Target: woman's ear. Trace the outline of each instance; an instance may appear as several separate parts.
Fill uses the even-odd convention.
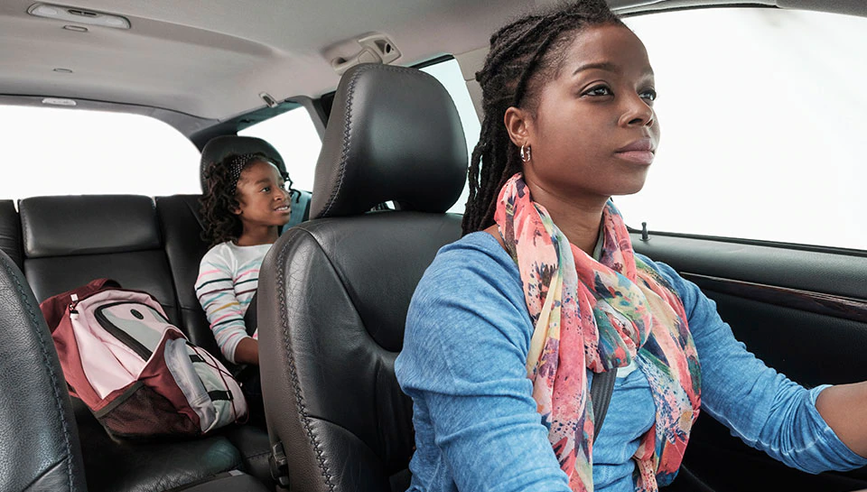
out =
[[[516,146],[520,147],[529,143],[532,122],[531,122],[529,113],[523,109],[513,107],[509,107],[506,111],[504,117],[504,123],[511,140]]]
[[[237,215],[241,215],[242,213],[242,211],[240,207],[239,206],[231,205],[229,208],[230,212],[233,214]]]

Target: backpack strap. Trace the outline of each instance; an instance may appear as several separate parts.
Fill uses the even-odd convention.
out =
[[[234,399],[231,391],[212,390],[208,392],[208,395],[212,401],[220,400],[231,401]]]
[[[593,404],[594,420],[594,434],[598,436],[604,422],[614,389],[617,371],[616,369],[600,373],[594,373],[590,390],[590,397]]]

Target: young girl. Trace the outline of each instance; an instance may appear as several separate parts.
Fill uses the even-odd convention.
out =
[[[654,107],[654,76],[643,44],[608,8],[604,0],[586,0],[548,13],[525,17],[495,32],[484,68],[476,75],[483,92],[484,122],[470,167],[470,197],[464,217],[464,238],[442,249],[419,284],[409,310],[404,345],[394,367],[403,390],[413,398],[416,451],[411,463],[412,491],[652,491],[674,480],[699,409],[721,421],[746,442],[793,467],[810,472],[854,469],[867,463],[867,383],[804,389],[766,366],[747,351],[718,316],[713,302],[668,266],[633,253],[627,228],[609,197],[639,192],[653,160],[660,134]],[[594,374],[616,370],[615,386],[602,433],[596,436],[589,390]],[[713,105],[712,90],[705,104]]]
[[[244,316],[258,285],[259,268],[265,255],[278,236],[280,227],[290,220],[290,193],[286,188],[286,181],[291,188],[291,181],[262,153],[227,156],[223,161],[211,163],[205,171],[207,190],[201,200],[206,228],[205,234],[213,246],[202,259],[195,289],[220,349],[227,360],[237,364],[258,364],[258,329],[245,326]]]

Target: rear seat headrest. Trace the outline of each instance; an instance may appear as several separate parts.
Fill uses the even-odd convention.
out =
[[[159,229],[153,199],[145,196],[129,195],[86,195],[82,196],[53,196],[26,198],[19,202],[25,256],[28,258],[122,252],[156,249],[161,247]]]
[[[281,171],[286,172],[285,164],[279,152],[269,143],[264,140],[255,137],[235,136],[220,136],[212,139],[206,144],[202,151],[200,165],[200,184],[204,193],[207,188],[205,182],[204,173],[208,165],[212,162],[220,161],[230,154],[238,154],[261,153],[273,161]]]
[[[373,64],[360,64],[343,74],[336,93],[315,174],[310,217],[315,218],[360,214],[383,202],[394,201],[401,209],[428,212],[445,212],[459,197],[465,182],[468,162],[466,144],[458,113],[448,92],[435,78],[417,69]]]

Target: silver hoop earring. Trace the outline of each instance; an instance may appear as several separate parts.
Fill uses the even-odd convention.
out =
[[[522,162],[526,163],[532,160],[532,153],[531,146],[524,143],[520,148],[520,155]]]

